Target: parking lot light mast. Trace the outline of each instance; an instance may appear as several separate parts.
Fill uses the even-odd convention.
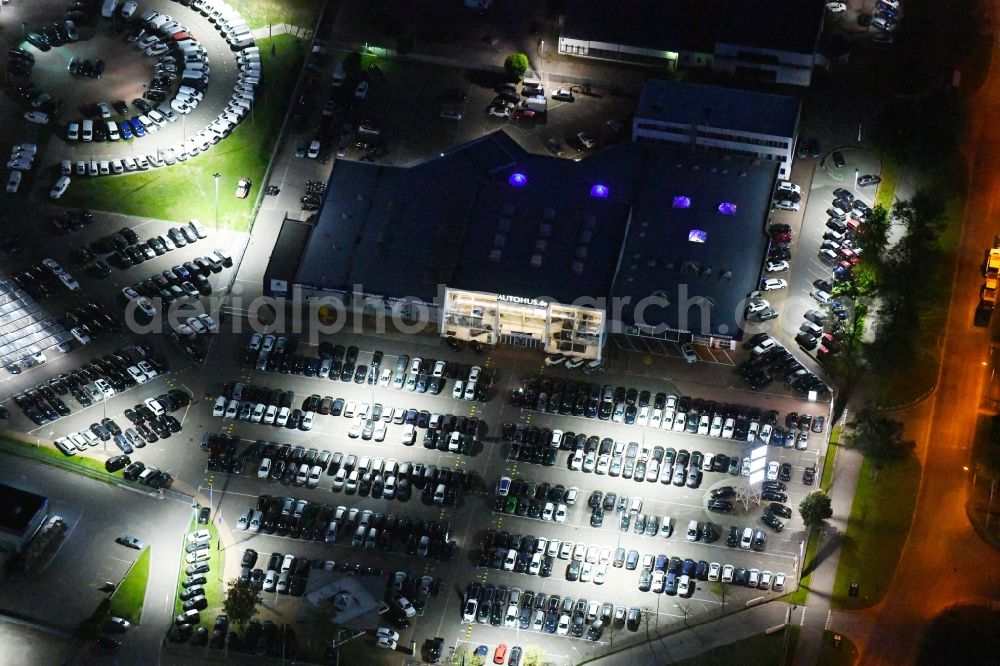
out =
[[[217,234],[219,230],[219,181],[221,177],[221,173],[215,172],[213,176],[215,188],[215,230]]]

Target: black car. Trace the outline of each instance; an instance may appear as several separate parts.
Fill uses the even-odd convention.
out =
[[[711,511],[729,513],[733,511],[733,504],[727,500],[719,499],[711,499],[708,503],[707,508]]]
[[[728,535],[726,543],[728,547],[736,548],[739,544],[740,538],[740,529],[736,526],[731,526]]]
[[[788,507],[779,503],[770,503],[765,510],[766,512],[784,518],[791,518],[792,514],[792,510]]]

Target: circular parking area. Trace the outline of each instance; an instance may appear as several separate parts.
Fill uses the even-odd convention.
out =
[[[64,45],[44,53],[36,52],[35,64],[30,77],[32,82],[59,102],[58,114],[63,126],[74,119],[83,119],[91,111],[87,108],[100,102],[111,103],[117,100],[131,101],[142,96],[152,75],[155,58],[145,56],[117,34],[99,32],[87,39],[85,32],[80,41]],[[74,60],[78,63],[103,61],[104,69],[101,77],[70,74],[69,67]],[[64,139],[64,133],[57,131],[56,135]]]
[[[91,17],[80,17],[63,27],[74,11],[27,22],[20,59],[31,63],[17,80],[16,92],[31,108],[46,113],[58,141],[51,142],[45,156],[48,163],[59,162],[62,176],[111,175],[172,165],[200,153],[226,138],[250,111],[261,70],[260,58],[247,25],[235,10],[225,3],[209,0],[180,3],[157,0],[129,10],[130,18],[117,14],[111,19],[101,16],[100,2],[91,9]]]

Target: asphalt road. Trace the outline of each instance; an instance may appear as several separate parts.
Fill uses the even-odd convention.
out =
[[[42,464],[16,457],[6,456],[0,474],[0,480],[49,497],[51,514],[63,516],[68,526],[67,534],[56,552],[37,570],[14,574],[4,582],[0,595],[0,603],[8,610],[69,632],[93,612],[106,594],[98,589],[107,581],[119,583],[139,552],[114,543],[114,539],[125,532],[140,537],[151,547],[151,573],[141,625],[133,627],[124,638],[122,650],[113,658],[87,643],[62,657],[78,663],[113,663],[130,664],[154,661],[157,657],[160,638],[173,610],[173,599],[184,531],[192,515],[190,506],[185,503],[116,488]],[[28,650],[31,657],[16,663],[60,663],[51,659],[51,653],[63,642],[46,640],[37,646],[32,634],[12,627],[0,634],[0,651],[7,657]]]
[[[903,549],[892,583],[881,604],[865,612],[835,614],[833,624],[853,638],[861,638],[863,664],[914,664],[919,652],[918,630],[951,605],[967,603],[994,603],[1000,596],[1000,554],[977,537],[968,520],[965,505],[971,473],[970,453],[983,392],[988,389],[990,329],[972,327],[973,313],[978,302],[983,250],[992,243],[1000,208],[997,180],[1000,169],[1000,44],[995,44],[989,76],[970,103],[971,121],[965,146],[970,178],[956,273],[942,345],[942,363],[937,391],[927,401],[907,411],[908,435],[915,437],[922,466],[921,484],[908,539]]]

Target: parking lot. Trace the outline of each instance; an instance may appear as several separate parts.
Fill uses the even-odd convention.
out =
[[[574,102],[550,100],[548,113],[534,118],[496,118],[486,113],[502,79],[482,72],[414,62],[363,57],[361,70],[336,87],[329,83],[335,62],[346,60],[348,53],[333,53],[328,66],[313,73],[321,93],[309,92],[296,127],[303,131],[303,138],[297,140],[303,154],[311,141],[318,138],[322,144],[321,155],[336,151],[344,124],[349,124],[350,148],[344,152],[347,157],[358,159],[367,155],[378,162],[404,166],[418,162],[503,127],[508,127],[516,139],[529,150],[578,158],[612,143],[627,139],[634,100],[617,97],[595,97],[577,94]],[[595,146],[586,149],[575,139],[579,132],[586,132],[598,140]],[[378,136],[361,137],[356,130],[363,124],[377,128]],[[378,148],[372,152],[355,146],[362,137]],[[336,109],[326,116],[320,111],[328,99],[334,100]],[[369,84],[362,98],[357,91],[361,81]],[[548,148],[546,141],[554,141],[559,148]],[[442,117],[444,111],[452,112],[453,117]]]
[[[711,491],[742,484],[742,475],[705,469],[695,487],[665,483],[660,475],[642,482],[612,473],[615,446],[636,443],[637,457],[702,452],[731,456],[739,467],[755,443],[723,437],[726,404],[736,404],[734,414],[775,409],[781,425],[791,411],[820,415],[820,405],[789,397],[778,387],[754,394],[740,389],[738,379],[699,362],[690,366],[668,351],[649,366],[649,349],[622,346],[603,372],[587,376],[579,370],[545,366],[539,355],[502,347],[483,354],[448,349],[437,337],[342,333],[323,342],[359,347],[358,364],[370,365],[374,350],[383,350],[382,368],[394,368],[399,355],[446,361],[451,376],[438,394],[270,371],[244,363],[249,333],[232,333],[227,326],[215,336],[195,336],[193,345],[208,359],[202,362],[163,335],[135,336],[123,330],[102,335],[21,374],[0,376],[0,396],[7,398],[138,340],[149,340],[171,371],[85,408],[66,399],[73,413],[38,427],[12,406],[8,426],[46,445],[108,416],[125,426],[125,411],[174,387],[193,394],[194,403],[175,414],[183,430],[144,447],[132,457],[172,474],[174,489],[210,499],[225,547],[227,579],[239,576],[246,547],[259,552],[260,579],[272,552],[359,568],[358,574],[383,577],[388,590],[401,570],[411,582],[402,586],[419,608],[403,630],[400,645],[441,635],[449,646],[539,645],[551,657],[581,658],[627,640],[641,640],[643,621],[614,621],[586,642],[596,617],[585,620],[584,631],[550,632],[490,622],[462,622],[470,583],[514,589],[566,600],[608,603],[613,616],[636,609],[656,628],[736,609],[751,599],[776,593],[708,580],[696,580],[686,596],[639,590],[644,559],[664,554],[666,569],[702,562],[761,572],[785,573],[785,591],[795,589],[804,532],[796,515],[777,534],[760,521],[764,504],[734,502],[732,514],[707,510]],[[363,98],[356,95],[358,79],[342,83],[333,116],[322,114],[338,54],[315,72],[317,86],[306,104],[296,104],[298,130],[291,139],[305,152],[320,128],[322,153],[335,154],[345,122],[354,134],[364,120],[380,128],[375,161],[401,165],[414,163],[504,126],[528,149],[574,159],[627,137],[633,100],[576,94],[573,103],[550,100],[547,118],[498,119],[487,114],[497,80],[467,71],[421,63],[363,59],[369,87]],[[56,318],[92,299],[116,314],[123,310],[121,291],[218,249],[239,246],[240,237],[208,227],[208,238],[97,278],[84,263],[70,261],[77,249],[128,225],[142,241],[167,233],[177,222],[130,219],[98,212],[95,223],[68,234],[23,234],[21,252],[8,259],[9,271],[31,267],[48,255],[56,258],[80,280],[81,292],[59,292],[43,305]],[[510,403],[510,394],[529,378],[593,383],[719,402],[719,437],[625,423],[626,418],[606,420]],[[347,417],[316,414],[309,430],[274,427],[249,421],[212,415],[218,397],[237,383],[294,392],[294,409],[313,394],[373,405],[433,414],[480,420],[467,447],[441,435],[427,447],[429,429],[416,423],[413,443],[403,444],[407,423],[384,422],[384,439]],[[449,558],[442,549],[424,556],[420,540],[395,536],[387,548],[378,541],[353,545],[354,530],[343,529],[335,540],[294,538],[295,529],[276,527],[273,533],[240,529],[240,517],[264,495],[307,500],[312,521],[341,507],[376,514],[450,527],[444,541],[456,544]],[[309,476],[259,478],[264,448],[249,455],[258,442],[331,452],[331,460],[313,485]],[[522,491],[530,484],[577,489],[577,500],[566,508],[565,520],[543,519],[546,500],[527,501],[526,516],[499,506],[494,494],[501,477],[510,477]],[[828,438],[826,431],[811,434],[805,448],[766,446],[766,461],[791,465],[785,505],[794,508],[809,488],[802,483],[802,470],[816,464]],[[518,427],[528,439],[546,430],[586,435],[578,471],[572,449],[559,447],[551,466],[512,454]],[[339,477],[329,471],[335,453],[369,459],[369,465],[397,465],[395,497],[386,497],[387,475],[378,483],[359,474],[358,490],[334,489]],[[481,557],[485,538],[495,548],[510,550],[512,535],[546,539],[545,555],[558,542],[551,561],[529,557],[520,574],[517,554],[511,567]],[[215,468],[199,445],[204,432],[234,436],[243,467]],[[264,593],[262,620],[292,622],[299,601],[275,588]],[[589,583],[565,579],[573,551],[561,556],[566,543],[597,548],[592,568]],[[454,396],[455,380],[465,381],[473,365],[494,378],[485,401]],[[768,539],[762,550],[725,545],[732,526],[764,530]],[[410,499],[402,499],[400,464],[434,469],[430,481],[411,480]],[[617,500],[594,527],[588,502],[595,492]],[[173,607],[174,570],[164,579],[161,636]],[[690,521],[716,534],[706,542],[686,539]],[[658,530],[649,537],[634,531],[640,515],[657,520]],[[600,447],[589,462],[589,441],[611,440],[612,452],[604,463]],[[119,451],[112,444],[77,454],[103,460]],[[617,512],[621,497],[642,498],[642,510]],[[229,270],[206,276],[215,292],[230,281]],[[596,146],[582,150],[575,139],[583,131],[596,138]],[[71,550],[58,554],[52,566],[72,569]],[[148,541],[156,528],[138,523],[129,529]],[[738,351],[712,359],[731,366],[745,357]],[[316,358],[320,351],[301,340],[298,353]],[[110,559],[94,570],[115,576],[117,563]],[[352,139],[346,152],[351,160],[366,157]],[[438,593],[423,593],[424,576],[430,576]],[[664,537],[660,523],[668,515],[673,533]],[[640,557],[635,569],[626,564],[632,550]],[[439,502],[436,489],[445,477],[449,480]],[[103,547],[94,546],[85,555],[98,559]],[[620,547],[626,554],[622,567],[614,564]],[[75,532],[66,544],[85,545]],[[630,517],[627,532],[620,529],[623,514]],[[66,580],[67,589],[82,587],[81,581]],[[175,16],[184,9],[164,2]],[[327,170],[316,165],[317,179]]]
[[[761,510],[752,503],[747,511],[738,502],[732,515],[710,513],[705,508],[711,489],[738,484],[738,478],[722,472],[705,472],[700,488],[679,487],[569,470],[565,451],[553,467],[507,460],[511,444],[501,439],[501,424],[507,422],[637,442],[644,446],[701,449],[738,456],[747,454],[747,443],[567,415],[547,414],[508,405],[508,392],[538,368],[522,356],[501,350],[481,358],[467,350],[457,353],[434,341],[417,347],[363,336],[336,337],[335,343],[359,345],[358,363],[367,366],[376,347],[384,352],[383,367],[393,368],[398,350],[463,366],[461,373],[475,362],[496,371],[496,385],[486,403],[453,398],[450,379],[439,395],[290,374],[233,369],[223,380],[295,392],[294,407],[313,394],[349,401],[482,419],[482,450],[470,455],[424,448],[425,429],[418,428],[415,444],[406,447],[401,440],[406,424],[388,423],[383,442],[350,436],[353,418],[316,414],[309,431],[209,416],[226,381],[208,381],[202,402],[187,415],[208,432],[226,432],[238,438],[237,455],[251,449],[257,440],[371,458],[462,472],[474,479],[452,507],[439,504],[415,487],[408,501],[375,496],[370,488],[363,492],[333,491],[334,477],[324,472],[313,489],[286,477],[285,483],[258,478],[259,458],[245,460],[238,475],[207,469],[207,454],[187,455],[181,477],[192,481],[210,478],[223,526],[235,536],[237,556],[246,545],[262,553],[293,552],[295,556],[376,567],[391,577],[396,570],[442,578],[449,593],[426,599],[422,615],[410,625],[416,640],[432,635],[487,643],[500,641],[504,630],[490,625],[461,624],[464,586],[475,581],[565,596],[597,598],[612,605],[645,609],[661,624],[682,620],[685,614],[723,612],[723,604],[739,604],[762,593],[752,589],[699,581],[689,599],[639,591],[639,571],[610,567],[603,585],[565,581],[566,560],[554,559],[551,576],[532,580],[530,576],[479,565],[480,542],[489,528],[519,534],[651,554],[786,574],[785,590],[793,589],[803,533],[796,517],[777,535],[760,523]],[[413,520],[447,522],[459,553],[447,563],[433,557],[413,559],[403,544],[371,550],[351,545],[351,533],[331,543],[237,529],[239,515],[256,504],[259,494],[307,500],[310,504],[370,510]],[[494,512],[493,490],[504,474],[528,482],[579,487],[579,498],[562,523]],[[591,527],[587,501],[594,490],[643,498],[643,514],[672,517],[674,532],[671,538],[642,536],[618,530],[618,516],[609,511],[601,528]],[[802,469],[815,463],[824,437],[812,435],[808,450],[769,447],[767,459],[793,464],[786,505],[793,507],[808,489],[801,482]],[[767,545],[762,553],[725,546],[730,526],[767,529]],[[713,523],[719,539],[713,543],[688,542],[684,534],[690,520]],[[294,596],[266,595],[267,605],[284,618],[295,610]],[[546,649],[562,655],[559,639],[536,635],[530,640],[552,645]],[[238,556],[227,559],[227,575],[238,575]],[[581,374],[552,368],[546,376],[585,377]],[[315,357],[317,349],[300,346],[297,353]],[[615,377],[601,374],[596,381],[615,382]],[[230,349],[248,340],[231,340]]]

